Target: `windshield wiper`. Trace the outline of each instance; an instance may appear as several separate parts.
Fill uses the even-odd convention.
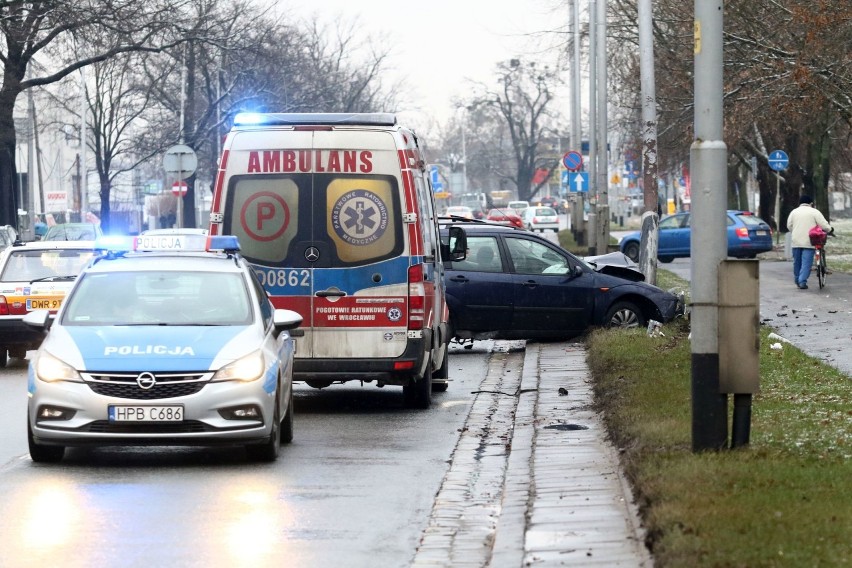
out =
[[[75,275],[66,275],[62,276],[54,275],[55,276],[50,276],[34,279],[30,281],[30,283],[41,282],[64,281],[73,281],[78,277]]]

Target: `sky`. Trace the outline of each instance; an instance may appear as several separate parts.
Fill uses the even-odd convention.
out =
[[[400,121],[409,119],[422,125],[434,121],[446,122],[456,110],[451,101],[470,92],[470,80],[489,84],[494,80],[496,63],[533,53],[530,34],[558,27],[553,20],[560,15],[553,5],[559,5],[558,0],[425,0],[414,2],[410,0],[315,0],[287,3],[287,9],[305,18],[315,14],[323,21],[332,21],[338,14],[349,20],[356,17],[368,34],[387,37],[392,56],[390,76],[402,78],[412,87],[407,95],[413,106],[418,106],[423,110],[399,109]]]

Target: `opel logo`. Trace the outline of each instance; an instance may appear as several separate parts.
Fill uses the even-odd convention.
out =
[[[149,390],[153,388],[156,384],[156,378],[152,373],[148,372],[143,372],[138,375],[136,379],[137,384],[141,389],[145,390]]]
[[[305,253],[305,257],[308,262],[315,262],[319,259],[320,255],[318,248],[311,246],[306,249]]]

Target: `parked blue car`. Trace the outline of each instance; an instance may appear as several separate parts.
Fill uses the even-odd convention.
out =
[[[727,217],[728,256],[739,258],[755,258],[757,254],[773,250],[772,232],[769,225],[758,217],[747,211],[728,210]],[[674,258],[690,257],[691,239],[690,212],[684,212],[663,217],[659,223],[658,258],[659,262],[671,262]],[[624,236],[619,243],[620,250],[635,262],[639,259],[641,232],[637,231]]]

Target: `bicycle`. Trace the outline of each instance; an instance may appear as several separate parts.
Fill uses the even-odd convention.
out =
[[[815,250],[814,263],[816,274],[820,289],[824,288],[825,284],[826,276],[828,273],[825,249],[824,250],[825,242],[825,238],[820,241],[822,242],[814,243]],[[831,232],[825,234],[826,236],[834,236],[833,227]]]

